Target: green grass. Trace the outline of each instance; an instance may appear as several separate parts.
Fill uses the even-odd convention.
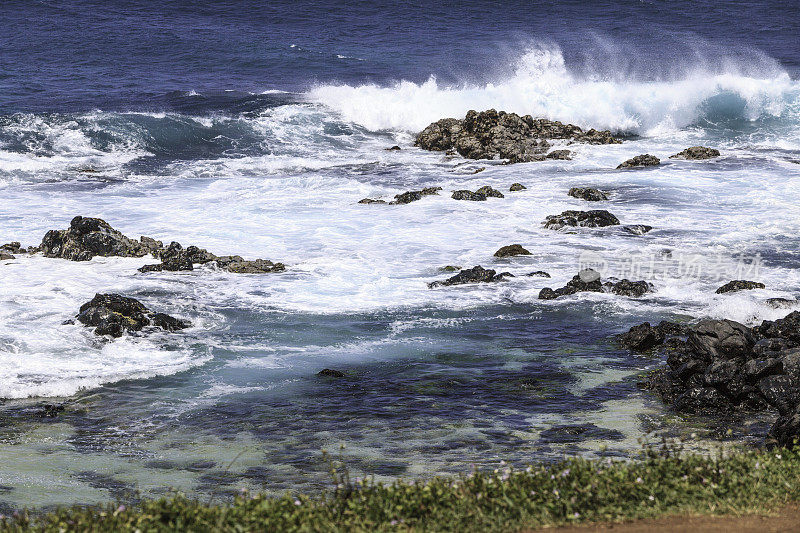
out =
[[[512,531],[559,524],[644,518],[689,512],[704,514],[736,514],[771,511],[788,502],[800,500],[800,450],[740,450],[708,456],[684,453],[665,447],[646,451],[641,458],[631,461],[588,460],[575,457],[556,464],[541,464],[518,472],[504,466],[492,472],[478,473],[456,479],[436,478],[427,482],[350,483],[347,474],[336,474],[337,490],[317,497],[289,495],[279,498],[244,494],[231,503],[211,504],[179,496],[147,501],[130,508],[117,504],[100,507],[73,507],[42,514],[25,512],[0,522],[0,531],[389,531],[421,530],[428,531]]]

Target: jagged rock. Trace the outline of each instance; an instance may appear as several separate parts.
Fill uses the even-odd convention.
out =
[[[340,371],[326,368],[317,373],[317,375],[322,377],[341,378],[345,377],[344,373]]]
[[[418,191],[409,191],[395,196],[395,200],[390,204],[407,204],[421,199],[425,196],[436,195],[443,188],[439,187],[429,187]]]
[[[433,288],[441,286],[448,286],[472,283],[488,283],[500,281],[506,277],[514,277],[508,272],[497,274],[495,270],[489,269],[485,269],[480,266],[476,266],[470,269],[466,269],[461,271],[456,275],[443,281],[431,282],[428,287]]]
[[[488,198],[489,197],[504,198],[504,195],[499,191],[489,186],[484,186],[475,191],[476,194],[482,194]]]
[[[700,160],[714,158],[720,156],[720,152],[716,149],[699,146],[695,146],[686,149],[676,154],[669,157],[671,159]]]
[[[772,443],[781,447],[792,447],[800,445],[800,405],[795,410],[785,415],[778,418],[770,430],[768,436]]]
[[[546,155],[546,159],[555,160],[570,160],[572,159],[570,150],[555,150],[550,152]]]
[[[750,281],[740,280],[734,280],[727,283],[716,290],[716,294],[720,294],[743,290],[762,289],[766,286],[762,283]]]
[[[620,346],[635,351],[646,351],[663,344],[668,335],[681,335],[685,329],[679,324],[667,321],[663,321],[655,326],[651,326],[648,322],[635,326],[631,327],[629,331],[618,336],[617,339]]]
[[[550,274],[544,271],[535,271],[527,274],[526,275],[526,276],[531,277],[537,277],[550,278],[551,276]]]
[[[578,211],[571,210],[562,212],[560,215],[549,215],[544,222],[544,227],[548,229],[559,229],[566,226],[577,227],[603,227],[615,225],[619,225],[620,221],[612,214],[605,210]]]
[[[10,243],[4,244],[0,247],[0,252],[4,252],[8,254],[14,254],[23,253],[22,247],[20,242],[15,241]]]
[[[618,165],[617,169],[632,168],[645,167],[652,166],[656,166],[660,164],[660,160],[656,157],[649,154],[643,154],[634,157]]]
[[[387,204],[387,202],[383,200],[377,199],[364,198],[357,203],[362,204]]]
[[[569,190],[568,195],[570,196],[588,201],[601,201],[608,200],[608,196],[603,192],[594,188],[574,187]]]
[[[10,260],[15,259],[15,256],[4,252],[0,251],[0,260]]]
[[[157,256],[164,248],[163,242],[146,236],[140,236],[140,242],[153,256]]]
[[[146,327],[151,326],[170,331],[184,329],[191,326],[190,322],[172,317],[161,313],[153,313],[137,300],[117,294],[97,294],[92,300],[82,305],[76,319],[84,325],[95,327],[96,335],[109,335],[113,337],[119,337],[126,333],[141,331]]]
[[[616,294],[628,296],[637,297],[651,290],[650,285],[645,281],[634,282],[624,279],[616,283],[610,282],[602,283],[600,279],[600,274],[592,269],[584,269],[563,287],[558,289],[544,288],[540,291],[538,298],[545,300],[555,299],[562,296],[571,295],[580,292],[604,292],[607,290]]]
[[[515,183],[510,186],[509,191],[511,192],[515,192],[527,189],[528,188],[519,183]]]
[[[628,232],[635,235],[643,235],[654,229],[650,226],[646,225],[627,225],[622,228]]]
[[[494,253],[494,256],[500,258],[505,257],[509,257],[523,255],[531,255],[533,254],[519,244],[511,244],[513,245],[504,246],[502,247]]]
[[[486,201],[486,195],[479,193],[474,193],[468,190],[458,190],[453,192],[451,197],[456,200],[479,201]]]
[[[765,321],[759,326],[753,329],[760,338],[769,338],[784,339],[793,344],[800,344],[800,311],[794,311],[782,319],[774,321]]]
[[[608,144],[622,142],[612,137],[611,132],[591,130],[584,132],[577,126],[541,119],[534,119],[528,115],[521,117],[516,114],[491,109],[483,112],[469,111],[464,120],[449,118],[440,120],[426,127],[417,137],[415,145],[427,150],[442,151],[454,150],[464,157],[474,159],[506,159],[511,163],[543,160],[549,145],[545,139],[565,139],[596,144]],[[554,157],[564,157],[560,149]]]
[[[149,248],[140,242],[129,238],[113,228],[102,219],[77,216],[72,219],[69,230],[51,230],[47,232],[42,241],[40,249],[46,257],[67,259],[75,261],[86,261],[98,256],[141,257],[151,252]]]
[[[268,260],[258,259],[250,261],[242,260],[228,262],[223,268],[228,271],[234,273],[266,273],[281,272],[285,271],[285,266],[281,263],[274,263]]]

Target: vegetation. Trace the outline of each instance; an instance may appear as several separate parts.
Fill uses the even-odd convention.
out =
[[[734,451],[707,456],[682,452],[666,445],[659,449],[647,449],[639,460],[627,461],[572,459],[553,464],[542,464],[519,471],[503,465],[492,472],[479,472],[456,479],[436,478],[426,482],[398,482],[388,485],[370,482],[351,482],[347,474],[331,471],[336,477],[337,489],[319,497],[285,495],[280,498],[243,494],[230,503],[210,504],[180,496],[147,501],[132,507],[118,504],[101,507],[77,507],[60,509],[44,514],[25,512],[0,520],[0,531],[386,531],[511,531],[545,526],[592,521],[614,521],[686,513],[715,514],[737,514],[772,511],[788,502],[800,500],[800,448]]]

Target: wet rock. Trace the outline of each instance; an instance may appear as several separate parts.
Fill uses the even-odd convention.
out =
[[[608,196],[603,192],[594,188],[574,187],[569,190],[568,195],[570,196],[588,201],[601,201],[608,200]]]
[[[164,248],[163,242],[146,236],[140,236],[140,243],[155,257],[159,255]]]
[[[612,214],[605,210],[578,211],[571,210],[562,212],[560,215],[549,215],[544,222],[544,227],[548,229],[559,229],[567,226],[574,227],[603,227],[615,225],[619,225],[620,221]]]
[[[550,152],[546,155],[546,159],[555,160],[570,160],[572,159],[570,150],[555,150]]]
[[[395,200],[390,204],[406,204],[420,200],[425,196],[436,195],[443,188],[439,187],[429,187],[416,191],[409,191],[395,196]]]
[[[700,160],[714,158],[720,156],[720,152],[716,149],[699,146],[695,146],[686,149],[676,154],[669,157],[671,159]]]
[[[400,147],[396,145],[393,146],[385,149],[388,151],[400,151],[401,149],[401,147]]]
[[[151,252],[147,246],[138,241],[129,238],[113,228],[102,219],[77,216],[71,220],[69,230],[51,230],[47,232],[39,248],[46,257],[57,258],[62,258],[74,261],[86,261],[98,256],[141,257]]]
[[[611,281],[602,284],[599,273],[591,269],[585,269],[575,276],[563,287],[558,289],[544,288],[540,291],[538,298],[545,300],[555,299],[559,297],[575,294],[579,292],[604,292],[608,291],[617,294],[627,296],[637,297],[652,290],[649,284],[643,281],[633,282],[625,279],[615,283]]]
[[[519,183],[515,183],[510,186],[509,191],[511,192],[515,192],[527,189],[528,188]]]
[[[317,373],[317,375],[322,377],[341,378],[345,377],[344,373],[338,370],[325,368]]]
[[[550,274],[544,271],[535,271],[530,273],[526,274],[526,276],[531,277],[537,277],[550,278],[551,276]]]
[[[364,198],[357,203],[362,204],[387,204],[387,202],[383,200],[377,199]]]
[[[624,435],[617,430],[608,429],[599,427],[594,424],[576,424],[572,425],[562,425],[556,426],[543,430],[540,434],[540,441],[543,443],[562,444],[583,442],[589,440],[611,440],[615,441],[624,439]]]
[[[486,195],[479,193],[475,193],[468,190],[458,190],[453,192],[451,198],[456,200],[477,201],[486,201]]]
[[[7,253],[5,252],[0,251],[0,260],[10,260],[15,259],[15,256]]]
[[[441,267],[439,270],[442,272],[456,272],[462,269],[461,268],[460,266],[448,265],[447,266]]]
[[[0,252],[4,252],[8,254],[14,254],[23,253],[22,247],[20,242],[14,241],[14,242],[3,244],[0,248]]]
[[[484,186],[475,191],[476,194],[481,194],[488,197],[504,198],[504,195],[499,191],[489,186]]]
[[[464,120],[451,118],[443,119],[429,125],[417,137],[415,145],[427,150],[442,151],[454,150],[464,157],[474,159],[505,159],[512,163],[543,160],[549,145],[545,139],[568,139],[573,141],[600,144],[620,143],[607,131],[590,130],[585,132],[576,126],[542,119],[534,119],[528,115],[521,117],[516,114],[491,109],[483,112],[469,111]],[[552,157],[564,157],[560,153]]]
[[[650,226],[646,225],[627,225],[622,228],[628,232],[635,235],[643,235],[654,229]]]
[[[472,283],[488,283],[500,281],[506,277],[513,277],[508,273],[497,274],[495,270],[489,269],[485,269],[480,266],[476,266],[472,268],[463,270],[454,276],[443,281],[431,282],[428,287],[433,288],[441,286],[448,286]]]
[[[797,300],[784,298],[770,298],[765,301],[767,305],[773,308],[778,309],[787,309],[795,306],[799,303]]]
[[[649,154],[643,154],[634,157],[618,165],[617,169],[634,168],[653,166],[656,166],[660,164],[659,158]]]
[[[755,342],[754,337],[750,329],[740,323],[729,320],[704,320],[692,327],[687,339],[688,344],[696,354],[709,360],[713,360],[722,358],[726,359],[744,357],[751,351]]]
[[[285,271],[285,266],[281,263],[274,263],[268,260],[258,259],[250,261],[245,260],[241,260],[232,261],[225,264],[223,268],[228,271],[234,273],[256,274],[267,273],[281,272]]]
[[[684,330],[682,325],[672,322],[663,321],[656,326],[652,326],[647,322],[630,328],[629,331],[618,336],[617,340],[620,346],[635,351],[646,351],[663,344],[668,335],[681,335]]]
[[[734,280],[727,283],[716,290],[716,294],[720,294],[743,290],[762,289],[766,286],[762,283],[750,281],[740,280]]]
[[[523,255],[531,255],[533,254],[519,244],[511,244],[513,245],[504,246],[502,247],[494,253],[494,256],[500,258],[505,257],[509,257]]]
[[[790,412],[785,415],[778,418],[773,426],[770,430],[768,436],[772,444],[783,447],[793,447],[800,444],[800,407],[797,407],[794,411]]]
[[[177,331],[191,326],[190,322],[159,313],[153,313],[137,300],[117,294],[97,294],[92,300],[82,305],[76,320],[87,326],[95,327],[95,334],[100,335],[109,335],[113,337],[119,337],[126,333],[142,331],[146,327],[151,326],[169,331]]]
[[[684,412],[696,413],[717,412],[728,410],[732,408],[731,402],[718,390],[712,387],[693,387],[682,394],[676,399],[675,404],[677,409]]]
[[[759,326],[754,329],[755,333],[762,338],[784,339],[795,345],[800,345],[800,311],[794,311],[782,319],[774,321],[765,321]]]

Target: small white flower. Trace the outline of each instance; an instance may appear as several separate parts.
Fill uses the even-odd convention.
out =
[[[296,506],[300,506],[301,505],[301,501],[298,499],[297,498],[294,502],[294,503]]]
[[[781,454],[777,454],[774,456],[778,459],[782,459],[782,455]]]
[[[638,485],[639,484],[643,483],[643,479],[641,477],[637,477],[635,481]]]
[[[653,495],[651,495],[647,498],[651,501],[654,501],[655,499]]]
[[[577,512],[575,512],[573,516],[575,517],[573,518],[577,518],[576,519],[580,517],[580,514]]]

